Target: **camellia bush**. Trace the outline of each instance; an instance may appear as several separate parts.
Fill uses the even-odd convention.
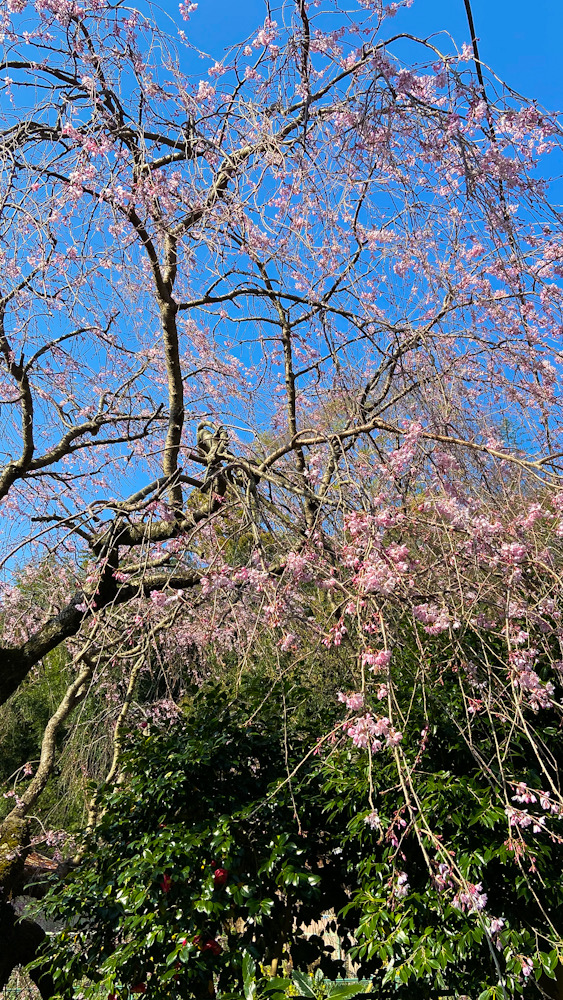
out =
[[[462,645],[472,664],[455,659],[442,634],[434,639],[437,662],[434,698],[416,698],[420,661],[415,638],[404,623],[395,664],[380,654],[361,691],[342,691],[329,702],[318,688],[257,676],[232,702],[226,689],[205,688],[173,720],[139,724],[126,740],[119,783],[98,795],[103,815],[74,871],[39,904],[62,926],[38,964],[53,973],[59,995],[67,996],[76,982],[87,996],[125,995],[126,991],[203,996],[211,990],[240,991],[244,956],[252,956],[262,973],[256,989],[268,992],[291,989],[277,980],[283,969],[317,967],[332,979],[346,971],[320,936],[311,937],[306,925],[333,910],[342,946],[377,997],[409,999],[414,987],[423,998],[468,994],[487,1000],[508,996],[557,996],[557,977],[561,951],[560,860],[563,812],[523,728],[491,711],[473,710],[468,731],[458,725],[470,686],[490,708],[485,663],[502,668],[504,651],[492,636],[486,648],[470,633]],[[563,747],[557,714],[546,709],[542,730],[553,769],[561,762]],[[401,732],[382,711],[383,673],[387,688],[392,680],[399,711],[411,704]],[[321,701],[312,718],[301,706]],[[341,643],[341,659],[349,660],[347,642]],[[286,704],[285,724],[278,707],[281,696]],[[330,734],[318,724],[332,720]]]
[[[39,965],[50,964],[58,995],[67,996],[78,990],[87,997],[126,996],[135,992],[164,997],[180,994],[197,997],[242,988],[245,955],[269,989],[284,990],[279,975],[290,960],[297,970],[314,964],[330,980],[346,973],[345,965],[320,935],[312,935],[309,926],[325,910],[339,911],[350,897],[360,857],[359,843],[343,844],[343,821],[326,822],[319,756],[309,754],[302,723],[290,719],[284,734],[274,705],[257,703],[258,688],[240,691],[235,706],[228,708],[226,689],[208,687],[168,723],[142,723],[128,735],[123,753],[120,783],[98,795],[104,814],[76,864],[62,883],[59,879],[39,905],[62,929],[50,935]],[[343,997],[361,992],[361,988],[348,986]],[[341,936],[347,938],[347,926],[343,922]]]

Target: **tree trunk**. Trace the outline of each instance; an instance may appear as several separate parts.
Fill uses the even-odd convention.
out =
[[[45,932],[39,924],[29,918],[20,919],[10,900],[23,892],[26,880],[25,857],[29,850],[28,821],[16,816],[10,816],[0,826],[0,992],[4,989],[14,969],[26,965],[36,957],[38,949],[45,937]],[[40,991],[44,1000],[48,1000],[55,992],[54,983],[50,973],[37,968],[30,973],[32,979]]]
[[[34,921],[27,919],[21,920],[11,904],[0,900],[0,940],[2,944],[0,951],[0,992],[4,989],[14,969],[19,966],[24,966],[36,957],[38,949],[45,937],[45,931]],[[55,986],[51,975],[47,972],[40,969],[31,970],[30,976],[40,991],[43,1000],[47,1000],[55,993]]]

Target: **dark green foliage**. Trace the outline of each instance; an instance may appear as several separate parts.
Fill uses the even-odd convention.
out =
[[[23,765],[28,761],[34,769],[39,759],[45,726],[62,698],[70,679],[67,655],[63,649],[49,654],[37,676],[30,676],[19,691],[17,698],[13,698],[0,708],[0,727],[2,750],[0,757],[0,786],[3,791],[9,791],[16,776],[21,782]],[[66,826],[69,830],[82,819],[82,796],[72,782],[67,781],[68,775],[62,776],[59,768],[50,785],[42,797],[40,808],[42,816],[49,816],[49,824],[54,827]],[[0,797],[0,820],[12,809],[13,799]],[[69,727],[62,726],[56,743],[61,747],[67,738]],[[72,773],[76,775],[76,763],[72,767]]]
[[[235,988],[240,981],[242,956],[247,953],[266,966],[281,959],[284,945],[300,968],[320,961],[323,970],[334,977],[343,971],[319,938],[309,939],[294,926],[316,919],[329,907],[341,908],[349,897],[358,860],[357,846],[350,842],[347,852],[341,850],[340,824],[329,826],[323,816],[324,801],[310,732],[299,731],[295,721],[284,731],[279,708],[267,700],[260,708],[252,689],[240,692],[235,708],[228,708],[224,689],[209,688],[195,699],[185,718],[165,729],[150,725],[131,733],[123,759],[123,780],[103,797],[104,816],[81,864],[63,886],[55,885],[44,907],[66,928],[52,940],[50,949],[57,986],[63,993],[79,981],[86,996],[104,995],[137,986],[160,998],[178,990],[185,996],[206,996],[212,976],[220,989]]]
[[[485,1000],[520,995],[540,997],[537,981],[548,991],[561,955],[562,916],[561,859],[562,817],[542,810],[538,791],[548,784],[526,733],[516,725],[509,730],[502,719],[474,718],[469,742],[453,719],[460,716],[460,691],[454,671],[443,676],[431,707],[413,699],[405,737],[395,756],[387,749],[374,756],[371,774],[367,752],[343,747],[325,763],[325,792],[332,822],[347,817],[347,837],[362,848],[357,887],[347,915],[356,914],[358,947],[355,952],[362,974],[373,976],[377,997],[403,999],[466,995]],[[554,767],[563,760],[563,734],[544,711],[543,738],[547,740]],[[544,828],[510,826],[506,809],[528,810],[546,824]],[[512,800],[518,781],[537,791],[531,806]],[[370,786],[379,821],[374,830],[366,824]],[[468,892],[477,905],[458,906],[460,895]],[[421,750],[421,727],[429,727]],[[406,656],[405,683],[411,683]],[[534,971],[524,975],[530,961]]]
[[[244,956],[259,963],[254,993],[270,1000],[271,989],[295,995],[296,984],[272,986],[268,971],[289,955],[296,970],[316,966],[332,981],[345,971],[318,937],[307,938],[299,928],[334,908],[345,950],[352,948],[360,976],[369,979],[379,1000],[432,1000],[444,995],[469,995],[482,1000],[539,995],[537,983],[549,990],[556,974],[561,938],[560,842],[562,819],[547,812],[545,831],[509,826],[508,813],[518,781],[537,791],[545,788],[546,776],[524,726],[498,715],[476,713],[462,730],[466,694],[459,682],[460,662],[437,636],[433,656],[423,668],[411,635],[406,634],[393,664],[394,694],[399,705],[408,705],[408,717],[400,721],[405,737],[395,751],[384,748],[370,760],[367,751],[355,749],[346,736],[315,754],[316,742],[344,718],[335,698],[337,687],[347,688],[345,651],[337,664],[321,656],[300,672],[290,669],[273,681],[271,666],[255,665],[235,691],[210,684],[186,703],[183,719],[167,728],[135,728],[128,740],[121,783],[104,795],[105,816],[82,862],[64,887],[54,887],[48,906],[66,928],[52,943],[51,956],[61,994],[73,987],[92,998],[138,986],[153,996],[207,997],[211,986],[240,995]],[[502,667],[502,648],[492,637],[485,650],[468,634],[462,640],[480,679],[488,668]],[[563,736],[554,716],[542,712],[542,738],[548,741],[554,775],[563,755]],[[478,906],[459,907],[460,894],[474,891]],[[380,821],[372,829],[365,821],[374,804]],[[421,670],[426,692],[432,688],[432,699],[419,697]],[[537,800],[531,812],[544,815]],[[378,702],[371,711],[384,714]]]
[[[326,978],[319,967],[314,974],[307,974],[294,969],[289,977],[272,977],[260,975],[252,958],[247,952],[242,959],[242,994],[223,994],[223,1000],[286,1000],[290,997],[300,1000],[350,1000],[354,997],[365,995],[371,991],[372,985],[368,980],[354,982],[332,981]]]

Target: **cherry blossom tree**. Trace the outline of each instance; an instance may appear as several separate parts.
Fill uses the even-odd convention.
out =
[[[343,693],[349,710],[380,701],[348,727],[358,749],[393,752],[411,820],[423,840],[401,742],[410,714],[392,674],[407,622],[418,656],[410,697],[431,698],[444,666],[457,672],[464,703],[458,726],[471,746],[473,721],[487,716],[498,739],[498,789],[505,799],[510,837],[530,826],[508,792],[526,778],[506,768],[513,727],[528,740],[552,815],[561,815],[557,766],[537,726],[542,713],[559,724],[563,427],[559,399],[562,231],[559,212],[550,205],[544,157],[559,150],[558,120],[513,93],[481,65],[476,41],[454,52],[392,28],[397,5],[361,0],[349,10],[297,0],[270,11],[254,34],[215,59],[193,51],[187,25],[171,40],[151,10],[69,0],[8,0],[3,25],[0,341],[3,437],[0,485],[4,531],[0,700],[11,699],[63,643],[72,662],[68,690],[46,730],[39,766],[13,793],[14,807],[4,822],[1,874],[7,885],[20,872],[29,816],[53,769],[57,733],[70,712],[112,670],[127,678],[124,703],[116,718],[111,778],[116,774],[123,723],[139,676],[157,646],[169,653],[224,647],[244,654],[252,643],[266,642],[283,660],[338,646],[358,664],[358,691]],[[454,871],[451,884],[460,901],[467,889]],[[39,597],[33,580],[50,576]],[[194,5],[182,4],[179,12],[187,22]]]

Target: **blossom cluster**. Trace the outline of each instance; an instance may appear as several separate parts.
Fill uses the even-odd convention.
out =
[[[355,722],[347,728],[347,734],[352,740],[355,746],[364,749],[371,748],[372,753],[377,753],[383,748],[383,739],[387,747],[397,746],[403,738],[403,734],[394,728],[387,717],[374,717],[369,712],[355,720]]]

